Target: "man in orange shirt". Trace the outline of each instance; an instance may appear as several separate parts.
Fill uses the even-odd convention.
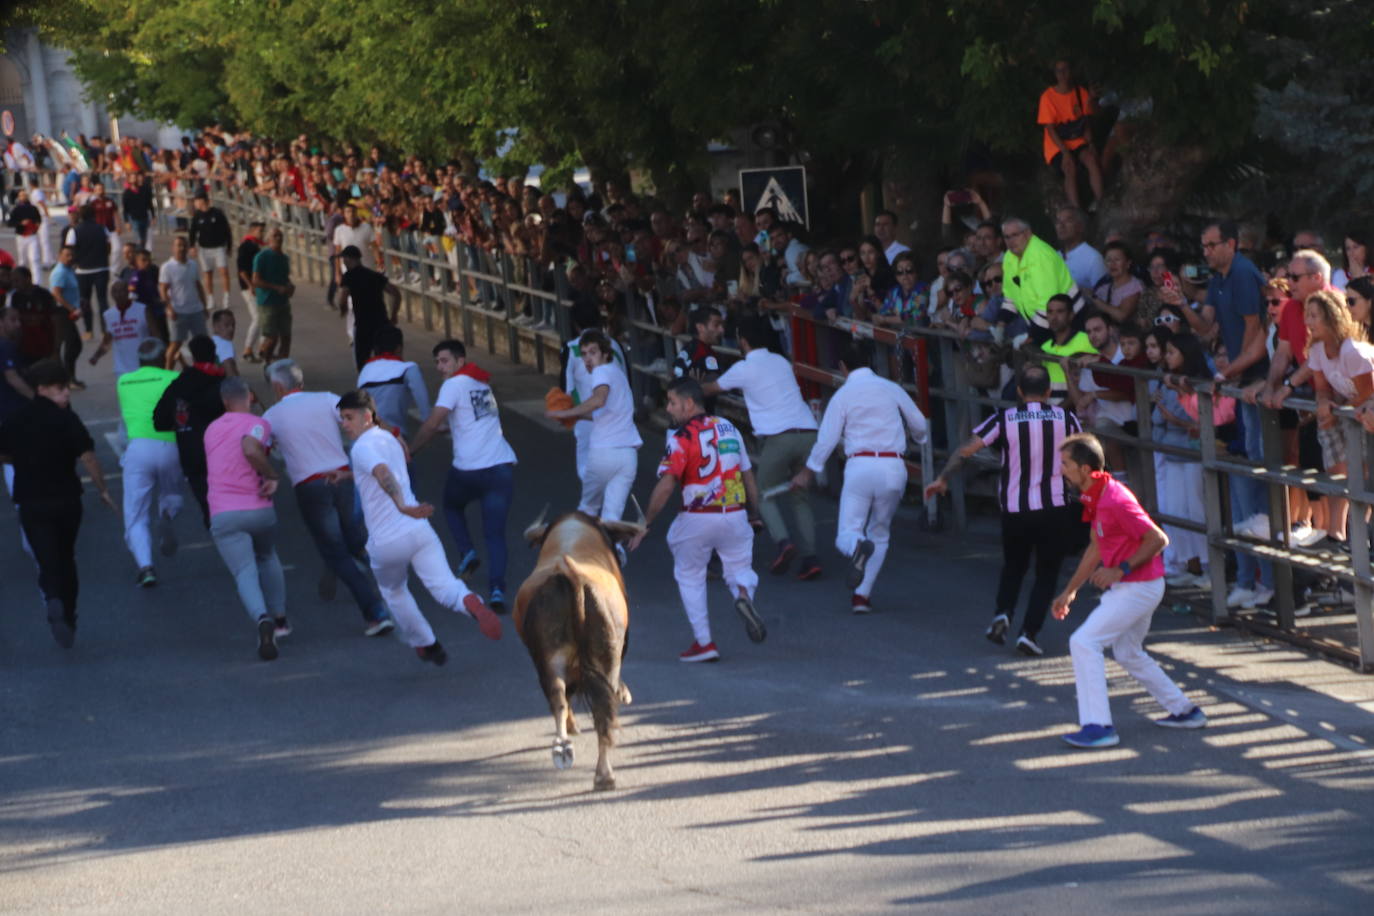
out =
[[[1054,63],[1055,85],[1046,89],[1040,97],[1037,122],[1044,127],[1043,152],[1046,163],[1059,166],[1064,173],[1066,195],[1070,204],[1078,208],[1077,170],[1079,161],[1086,170],[1095,201],[1101,199],[1103,192],[1102,172],[1092,137],[1089,116],[1097,112],[1088,92],[1074,81],[1070,63],[1064,59]]]

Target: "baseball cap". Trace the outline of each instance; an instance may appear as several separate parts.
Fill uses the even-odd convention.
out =
[[[139,344],[137,351],[137,357],[140,362],[144,362],[161,358],[165,350],[165,345],[163,341],[154,337],[145,337]]]

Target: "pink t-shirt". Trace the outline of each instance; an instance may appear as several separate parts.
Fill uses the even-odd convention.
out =
[[[1104,568],[1114,568],[1129,560],[1139,547],[1144,534],[1152,527],[1152,521],[1128,488],[1113,479],[1108,481],[1097,502],[1096,514],[1092,523]],[[1127,582],[1149,581],[1160,578],[1165,574],[1161,552],[1123,578]]]
[[[204,435],[208,484],[208,500],[211,517],[223,512],[260,509],[273,506],[272,500],[259,495],[260,475],[249,463],[242,450],[242,440],[246,435],[255,438],[266,448],[271,444],[271,426],[267,420],[254,414],[229,411],[208,425]]]

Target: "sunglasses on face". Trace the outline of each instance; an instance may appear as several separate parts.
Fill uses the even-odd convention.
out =
[[[1312,273],[1290,273],[1288,275],[1288,280],[1296,282],[1313,275]]]
[[[1154,323],[1157,326],[1167,326],[1178,322],[1179,318],[1171,313],[1167,313],[1156,316]]]
[[[948,292],[952,295],[958,295],[963,293],[966,289],[964,286],[955,285],[948,287]]]
[[[992,275],[987,277],[985,282],[990,285],[1003,283],[1003,275]]]
[[[899,276],[908,275],[912,275],[916,272],[912,269],[908,268],[901,268],[894,271],[895,275]]]
[[[840,258],[842,263],[853,263],[857,261],[857,256],[851,254],[849,255],[845,255]]]
[[[1266,300],[1270,306],[1278,306],[1282,304],[1284,300],[1279,297],[1271,297]]]

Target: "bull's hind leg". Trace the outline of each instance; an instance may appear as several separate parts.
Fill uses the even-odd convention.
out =
[[[611,736],[598,734],[598,757],[594,781],[594,790],[600,791],[614,789],[616,785],[615,777],[609,762],[609,749],[612,744]]]
[[[632,702],[632,696],[629,688],[622,679],[619,684],[618,691],[620,702],[625,705],[630,705]]]
[[[573,764],[574,755],[572,743],[569,739],[568,723],[571,719],[572,712],[566,694],[565,683],[562,677],[555,675],[547,679],[546,692],[555,724],[555,736],[552,748],[552,760],[556,769],[569,769]]]
[[[570,735],[578,735],[580,731],[577,725],[574,711],[571,703],[569,703],[566,718],[567,733]]]

